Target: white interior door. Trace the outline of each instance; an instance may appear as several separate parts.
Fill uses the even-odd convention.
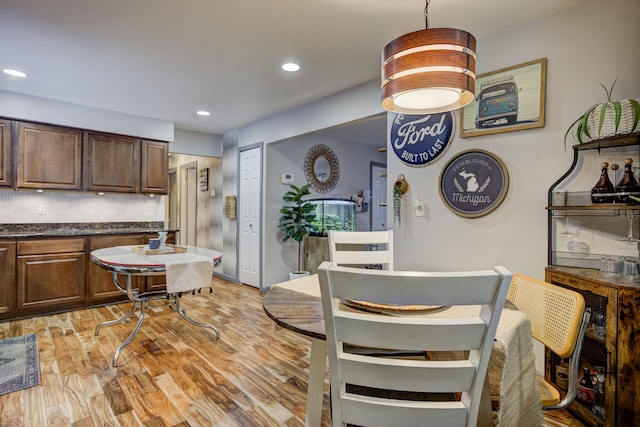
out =
[[[387,184],[387,170],[386,165],[372,163],[371,168],[371,176],[372,196],[370,209],[371,213],[371,230],[376,231],[387,230],[387,192],[386,188]]]
[[[196,234],[197,228],[197,188],[198,184],[197,179],[197,162],[193,162],[180,166],[182,178],[180,189],[180,197],[179,208],[180,212],[179,237],[179,244],[186,245],[197,246],[197,238]]]
[[[261,225],[261,191],[262,147],[248,149],[240,152],[239,181],[240,185],[238,209],[239,215],[239,238],[238,242],[239,260],[239,282],[260,288],[261,282],[260,247]]]

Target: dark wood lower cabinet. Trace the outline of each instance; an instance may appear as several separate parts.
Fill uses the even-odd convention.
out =
[[[604,387],[600,390],[603,394],[601,402],[595,402],[596,397],[595,390],[593,401],[587,392],[571,404],[570,408],[586,425],[595,427],[612,426],[640,426],[640,343],[640,285],[624,283],[621,275],[605,275],[596,270],[570,267],[548,266],[546,270],[546,281],[579,292],[584,296],[587,309],[591,310],[591,321],[587,329],[580,360],[581,371],[587,369],[594,373],[600,368],[604,381]],[[547,349],[546,356],[545,372],[547,380],[555,383],[556,367],[560,359]]]
[[[157,237],[154,232],[141,233],[70,237],[35,238],[15,241],[11,240],[0,241],[0,321],[65,311],[86,307],[129,300],[127,295],[116,288],[111,274],[91,261],[91,250],[114,246],[141,245],[148,243],[149,239]],[[165,275],[147,277],[141,276],[133,278],[134,287],[143,291],[165,289]],[[169,233],[167,243],[175,242],[175,233]],[[124,285],[126,277],[119,274],[119,279]]]
[[[35,309],[42,307],[60,307],[70,304],[81,303],[84,299],[85,252],[84,239],[56,239],[33,241],[18,241],[17,246],[16,268],[17,272],[17,295],[16,311]]]
[[[102,302],[127,299],[126,295],[118,289],[114,283],[112,274],[94,263],[89,258],[88,277],[86,289],[87,293],[87,301]],[[89,237],[89,253],[94,250],[114,246],[141,245],[145,243],[145,235],[139,234],[134,235],[117,235]],[[140,287],[140,281],[144,278],[133,277],[135,289]],[[124,275],[118,275],[118,280],[124,285],[126,280]]]
[[[16,249],[16,243],[0,243],[0,313],[7,313],[13,311],[15,306],[15,271]]]

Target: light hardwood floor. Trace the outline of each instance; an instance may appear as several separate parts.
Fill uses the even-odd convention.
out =
[[[129,309],[128,303],[22,320],[0,323],[0,338],[37,333],[40,359],[41,385],[0,397],[0,427],[84,426],[304,426],[304,420],[310,340],[275,326],[262,310],[262,293],[254,288],[213,278],[213,292],[184,297],[184,306],[193,318],[211,322],[222,330],[219,342],[211,331],[187,323],[167,307],[151,309],[136,339],[121,353],[117,369],[110,365],[114,350],[128,335],[133,327],[133,321],[101,329],[99,336],[94,336],[95,326],[102,321],[116,319]],[[565,411],[544,414],[546,426],[583,426]],[[326,378],[322,427],[331,426]]]

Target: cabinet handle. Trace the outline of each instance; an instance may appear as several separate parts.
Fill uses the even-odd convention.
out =
[[[606,371],[606,375],[613,374],[611,360],[611,352],[607,352]]]

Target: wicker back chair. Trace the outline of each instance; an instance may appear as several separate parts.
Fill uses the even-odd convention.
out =
[[[578,386],[579,360],[586,328],[590,315],[585,309],[585,304],[583,296],[577,292],[520,274],[514,274],[512,279],[507,298],[512,303],[520,310],[526,313],[531,323],[532,336],[560,357],[568,359],[568,391],[562,400],[559,391],[542,377],[538,376],[538,388],[544,410],[565,408],[576,398]]]

